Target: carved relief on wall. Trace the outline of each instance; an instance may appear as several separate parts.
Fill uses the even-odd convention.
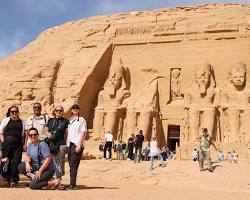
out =
[[[215,87],[216,85],[214,77],[213,69],[209,63],[205,63],[197,68],[195,72],[195,80],[191,87],[186,89],[184,98],[185,106],[186,111],[187,109],[188,119],[188,133],[187,142],[193,142],[199,135],[201,127],[206,127],[215,139],[215,134],[214,129],[216,108],[218,104],[219,98],[219,91]]]
[[[220,101],[222,115],[221,119],[222,129],[222,138],[224,142],[250,142],[250,121],[249,123],[250,115],[250,91],[247,86],[246,67],[246,63],[240,62],[231,67],[230,66],[228,77],[228,83],[221,91],[221,103]]]
[[[171,101],[175,101],[183,99],[183,96],[181,92],[181,81],[180,77],[181,73],[181,69],[179,68],[172,68],[170,74],[171,72],[170,79],[171,77],[171,82],[170,86],[171,90],[171,98],[170,96]]]
[[[104,89],[99,93],[98,98],[98,103],[95,109],[94,126],[94,131],[95,135],[94,138],[102,137],[103,132],[110,131],[114,134],[115,138],[120,135],[123,128],[123,122],[126,112],[126,106],[123,105],[123,101],[131,95],[129,89],[130,85],[129,78],[130,74],[128,69],[122,65],[121,58],[113,63],[110,67],[110,72],[107,80],[104,86]]]

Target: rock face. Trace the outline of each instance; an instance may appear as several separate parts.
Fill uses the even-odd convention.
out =
[[[182,7],[139,12],[124,13],[107,16],[98,16],[67,23],[63,25],[49,29],[41,34],[38,38],[23,49],[4,60],[0,61],[0,74],[1,78],[0,93],[2,116],[10,105],[14,104],[19,105],[23,118],[32,112],[31,103],[38,101],[44,105],[45,112],[50,113],[55,104],[62,104],[68,111],[71,104],[76,101],[81,105],[81,113],[86,119],[93,139],[101,138],[104,132],[109,130],[113,132],[116,139],[125,140],[138,129],[142,129],[148,142],[155,134],[161,145],[167,145],[172,149],[176,149],[181,158],[189,158],[192,150],[195,146],[194,139],[199,134],[202,127],[206,127],[220,147],[225,151],[236,149],[242,158],[247,155],[247,151],[250,146],[250,115],[249,64],[250,38],[250,5],[222,4],[209,4],[189,7]]]

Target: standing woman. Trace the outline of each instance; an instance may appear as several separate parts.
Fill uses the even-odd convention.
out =
[[[64,118],[63,116],[64,112],[64,108],[60,105],[59,105],[57,106],[56,106],[53,112],[54,118],[50,118],[47,123],[46,126],[46,134],[48,138],[48,139],[45,140],[49,142],[49,144],[50,150],[53,157],[54,162],[56,166],[56,178],[57,176],[59,182],[58,184],[58,188],[61,189],[61,179],[63,175],[64,177],[65,171],[65,159],[66,147],[66,143],[68,132],[68,126],[69,122],[68,119]]]
[[[21,161],[24,141],[24,123],[19,117],[19,110],[17,106],[11,106],[8,110],[6,119],[4,118],[0,126],[0,140],[2,144],[2,151],[3,157],[7,157],[9,161],[8,168],[7,172],[3,173],[3,176],[12,188],[13,187],[18,183],[19,179],[19,177],[18,166]]]
[[[84,147],[84,141],[87,131],[87,126],[86,122],[84,118],[79,116],[80,106],[76,103],[72,105],[71,109],[71,113],[72,115],[69,122],[68,131],[67,147],[69,147],[68,157],[69,161],[70,171],[70,184],[68,188],[73,190],[77,188],[76,187],[77,171],[81,160]]]

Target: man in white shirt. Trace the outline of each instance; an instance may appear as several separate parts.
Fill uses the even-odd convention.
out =
[[[112,133],[109,131],[105,134],[104,139],[104,159],[106,159],[106,152],[108,149],[109,153],[109,158],[111,161],[112,157],[112,146],[114,141]]]

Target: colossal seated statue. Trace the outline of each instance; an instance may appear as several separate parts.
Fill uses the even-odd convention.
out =
[[[205,63],[200,67],[197,68],[195,74],[195,80],[191,87],[185,91],[184,100],[185,108],[188,112],[188,131],[187,142],[193,142],[199,135],[199,131],[201,127],[206,127],[211,135],[215,139],[214,127],[215,121],[215,114],[216,108],[218,104],[219,98],[219,91],[215,87],[215,82],[211,65],[209,63]]]
[[[228,77],[229,83],[221,91],[221,100],[220,102],[222,114],[222,130],[223,138],[224,142],[249,142],[250,132],[250,121],[249,123],[250,115],[250,91],[247,87],[246,76],[246,63],[240,62],[230,68]]]
[[[148,83],[144,85],[147,85],[139,92],[132,97],[126,100],[128,105],[127,108],[126,127],[126,131],[127,135],[126,134],[125,138],[129,136],[131,134],[135,134],[138,130],[142,130],[145,137],[145,141],[150,141],[155,128],[153,127],[154,121],[153,119],[158,117],[159,112],[158,95],[158,86],[157,77]]]
[[[117,134],[119,137],[123,128],[123,120],[125,113],[126,109],[123,104],[124,99],[130,96],[128,78],[128,69],[122,66],[121,59],[117,60],[110,68],[110,72],[108,78],[106,82],[103,90],[99,93],[98,98],[98,103],[95,109],[94,124],[94,138],[98,138],[102,137],[104,132],[111,131],[114,135],[117,140]]]

